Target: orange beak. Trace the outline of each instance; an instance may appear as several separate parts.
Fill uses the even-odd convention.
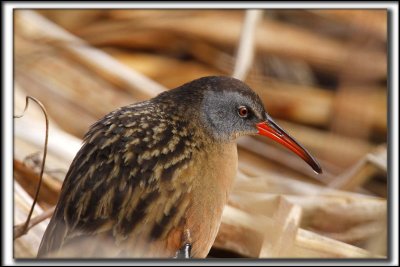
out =
[[[277,124],[273,120],[267,113],[267,120],[263,122],[256,124],[256,128],[258,129],[258,134],[268,137],[281,144],[296,154],[312,167],[311,168],[317,173],[321,175],[322,170],[319,164],[315,158],[301,145],[293,138],[287,133]]]

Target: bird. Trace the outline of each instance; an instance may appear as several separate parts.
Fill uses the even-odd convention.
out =
[[[320,164],[308,151],[278,125],[266,111],[260,98],[250,87],[240,80],[225,76],[207,76],[192,81],[162,93],[152,99],[118,108],[94,123],[84,137],[83,145],[72,162],[64,180],[57,205],[41,241],[37,257],[140,258],[206,258],[218,233],[224,207],[227,202],[238,167],[237,138],[246,135],[263,135],[281,144],[299,156],[317,173],[323,173]]]

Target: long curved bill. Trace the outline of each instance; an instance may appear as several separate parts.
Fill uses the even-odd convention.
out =
[[[301,145],[293,138],[286,132],[267,114],[267,120],[263,122],[256,124],[258,130],[258,134],[268,137],[281,144],[296,154],[312,167],[311,168],[317,173],[321,175],[322,170],[319,164],[315,158]]]

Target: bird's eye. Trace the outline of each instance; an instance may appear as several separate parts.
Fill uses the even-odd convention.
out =
[[[238,109],[238,113],[240,117],[247,117],[249,113],[248,108],[244,106],[240,106]]]

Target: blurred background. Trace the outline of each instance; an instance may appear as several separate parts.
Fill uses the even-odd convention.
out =
[[[254,30],[254,57],[244,79],[261,97],[270,115],[317,158],[322,165],[325,174],[317,175],[301,160],[285,149],[267,140],[254,137],[241,138],[238,142],[239,154],[239,168],[238,175],[219,233],[209,257],[283,257],[328,258],[387,257],[387,10],[263,10],[250,30],[243,27],[247,10],[89,10],[47,10],[19,10],[14,12],[14,113],[22,114],[27,94],[43,102],[50,118],[49,147],[43,183],[34,216],[42,213],[56,204],[63,179],[83,137],[90,125],[117,107],[144,100],[197,78],[210,75],[232,75],[237,63],[240,40],[249,31]],[[43,114],[32,102],[23,118],[14,120],[14,173],[15,183],[14,224],[25,222],[38,183],[45,131]],[[26,235],[15,239],[14,257],[35,257],[47,220],[32,228]]]

